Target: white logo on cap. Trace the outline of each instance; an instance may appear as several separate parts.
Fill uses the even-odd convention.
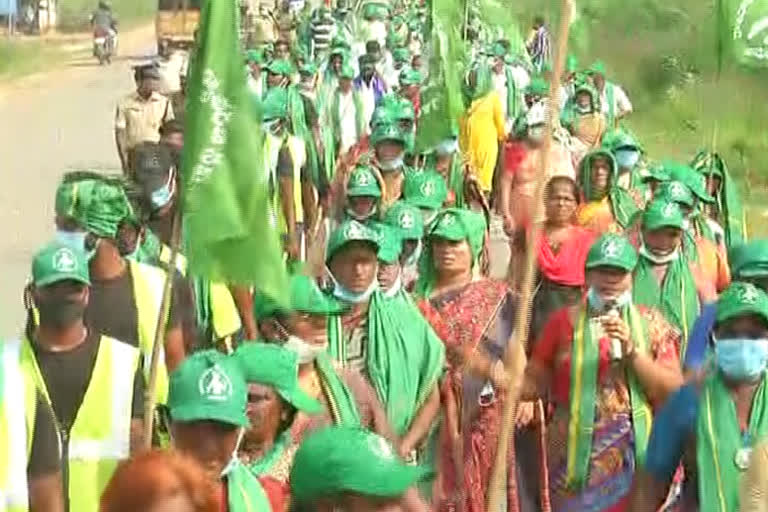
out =
[[[455,216],[453,215],[444,215],[442,219],[440,221],[440,225],[446,227],[444,226],[449,226],[453,225],[456,221]]]
[[[663,217],[668,218],[672,217],[674,215],[675,211],[675,205],[671,203],[667,203],[663,208],[661,214],[662,212]]]
[[[53,266],[56,271],[61,272],[71,272],[75,270],[76,266],[76,259],[74,253],[68,248],[60,248],[53,256]]]
[[[740,300],[747,304],[755,304],[759,296],[757,289],[751,284],[745,284],[740,294]]]
[[[218,365],[214,365],[202,374],[198,382],[199,393],[207,399],[217,401],[224,401],[229,399],[232,395],[232,384],[229,378],[223,370]]]
[[[420,190],[424,197],[429,197],[435,194],[435,183],[431,181],[426,181],[421,185]]]
[[[670,192],[673,198],[680,198],[684,196],[685,191],[682,184],[678,182],[673,182],[670,186]]]
[[[354,174],[354,184],[357,186],[367,186],[371,184],[372,178],[370,174],[364,171],[361,171]]]
[[[356,222],[351,222],[347,227],[344,233],[345,237],[350,240],[364,239],[367,238],[366,235],[364,226]]]
[[[601,248],[603,256],[609,258],[617,258],[621,250],[620,244],[618,240],[614,239],[607,239],[603,244],[602,248]]]
[[[412,229],[415,225],[415,220],[411,212],[405,211],[400,217],[399,222],[401,227],[405,229]]]

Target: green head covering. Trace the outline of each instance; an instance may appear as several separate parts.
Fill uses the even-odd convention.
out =
[[[654,193],[654,198],[670,201],[692,208],[694,205],[695,200],[690,188],[680,181],[671,180],[659,184]]]
[[[226,356],[215,350],[207,350],[195,353],[186,358],[170,376],[168,402],[171,417],[174,422],[215,421],[246,428],[249,424],[246,414],[247,396],[246,382],[238,361],[230,356]]]
[[[389,264],[398,262],[403,248],[402,244],[403,240],[401,231],[397,228],[385,223],[376,223],[373,227],[377,233],[379,240],[378,260],[384,263]]]
[[[318,69],[317,65],[315,63],[311,62],[306,62],[300,67],[299,72],[304,75],[314,75],[317,73]]]
[[[288,89],[281,87],[272,87],[267,90],[262,101],[262,117],[264,121],[279,119],[286,119],[288,114]]]
[[[642,148],[633,135],[621,128],[609,130],[603,137],[602,145],[615,153],[618,149],[627,148],[633,148],[642,152]]]
[[[400,143],[404,146],[406,145],[406,137],[401,128],[396,123],[389,123],[376,126],[371,135],[371,144],[375,146],[384,141],[394,141]]]
[[[294,274],[290,279],[290,310],[286,309],[263,294],[259,293],[254,294],[254,313],[257,319],[272,317],[278,314],[294,312],[317,315],[335,315],[343,312],[343,306],[338,302],[321,291],[314,279],[302,274]]]
[[[359,165],[351,172],[347,186],[347,196],[354,197],[366,196],[380,198],[382,194],[378,181],[369,166]]]
[[[492,46],[491,51],[491,55],[502,58],[503,57],[507,55],[506,49],[503,44],[499,43],[496,43]]]
[[[290,475],[291,497],[298,503],[309,503],[320,498],[349,493],[386,498],[399,497],[416,484],[430,476],[430,471],[419,466],[408,465],[400,459],[388,441],[376,434],[358,427],[335,426],[315,431],[306,437],[296,453]]]
[[[375,247],[374,251],[378,252],[379,246],[378,234],[372,229],[365,225],[355,220],[347,219],[334,231],[330,235],[328,243],[326,262],[330,262],[334,255],[348,243],[356,241],[367,242],[371,244]]]
[[[628,272],[633,272],[638,260],[637,252],[626,237],[615,234],[605,234],[598,239],[591,247],[588,253],[586,261],[586,269],[589,270],[599,267],[607,266],[622,269]]]
[[[288,60],[284,59],[275,59],[270,62],[267,66],[267,70],[271,73],[282,76],[290,76],[294,71],[293,65]]]
[[[400,229],[403,240],[420,240],[424,235],[424,230],[423,219],[418,207],[401,200],[396,202],[388,208],[384,216],[384,222],[389,225]]]
[[[346,63],[345,63],[341,68],[339,77],[347,79],[354,79],[355,75],[355,73],[354,68],[350,65]]]
[[[481,214],[467,209],[451,208],[447,208],[438,214],[432,225],[428,228],[427,237],[429,239],[437,237],[453,241],[459,241],[466,240],[468,243],[472,252],[473,262],[477,262],[484,243],[486,230],[486,224],[485,217]]]
[[[263,64],[266,60],[263,50],[251,49],[246,52],[246,62],[249,63]]]
[[[132,216],[132,210],[123,186],[118,178],[86,179],[79,180],[75,177],[77,173],[65,176],[64,180],[57,190],[56,197],[56,214],[74,219],[84,229],[100,237],[115,238],[120,224]]]
[[[768,323],[768,297],[764,291],[749,283],[734,282],[720,295],[717,305],[716,323],[720,323],[741,316],[754,314],[759,316]]]
[[[573,54],[567,56],[566,60],[565,67],[566,72],[572,73],[577,71],[578,69],[578,59]]]
[[[422,74],[418,70],[407,68],[402,71],[399,76],[399,80],[400,84],[404,86],[411,85],[416,85],[421,84],[422,80]]]
[[[648,204],[643,214],[642,220],[643,228],[650,230],[654,230],[666,227],[672,227],[682,230],[684,225],[684,217],[682,212],[677,203],[663,199],[655,199]]]
[[[590,66],[589,71],[590,74],[599,74],[605,76],[606,74],[606,67],[605,63],[599,60],[597,61],[596,61]]]
[[[664,165],[672,180],[680,181],[685,184],[698,199],[707,203],[714,203],[714,198],[706,191],[706,184],[704,176],[698,173],[691,167],[687,165],[672,161],[665,161]]]
[[[599,157],[605,158],[609,161],[611,175],[609,178],[608,188],[611,189],[612,182],[616,179],[618,169],[618,165],[612,152],[602,147],[588,153],[582,160],[580,167],[580,185],[587,201],[591,201],[595,200],[592,184],[592,165],[594,160]]]
[[[543,78],[539,76],[532,78],[528,86],[527,85],[524,91],[526,95],[545,96],[549,91],[549,85],[547,81]]]
[[[408,174],[405,179],[403,194],[406,201],[420,208],[435,210],[441,209],[448,195],[445,179],[435,171],[429,170],[425,170],[421,172]]]
[[[736,246],[729,251],[729,258],[731,272],[735,280],[742,278],[759,277],[768,277],[768,239],[758,239]]]
[[[408,63],[411,57],[409,49],[404,47],[400,47],[395,49],[392,53],[393,61],[399,63]]]
[[[233,355],[240,365],[247,383],[257,383],[271,387],[287,402],[299,410],[311,414],[317,414],[323,410],[321,404],[316,400],[308,395],[300,388],[298,380],[298,358],[297,354],[278,345],[252,342],[247,342],[240,345]]]
[[[32,276],[35,287],[42,287],[69,280],[74,281],[90,286],[88,260],[84,252],[54,241],[47,245],[34,256],[32,266]]]
[[[647,170],[647,174],[642,176],[642,182],[647,182],[653,180],[661,182],[665,182],[670,180],[671,178],[667,172],[662,164],[655,164],[650,166]]]
[[[363,18],[367,20],[382,20],[386,19],[389,15],[389,8],[388,4],[382,3],[375,3],[371,2],[366,4],[363,8],[362,13]]]

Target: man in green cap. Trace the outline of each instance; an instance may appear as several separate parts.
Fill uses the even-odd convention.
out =
[[[766,393],[766,368],[768,364],[768,297],[763,291],[749,283],[735,283],[722,293],[717,303],[712,336],[714,343],[714,359],[688,383],[671,396],[655,416],[642,477],[637,480],[633,511],[655,511],[665,500],[669,486],[681,460],[686,474],[680,501],[685,510],[739,510],[740,487],[743,476],[752,463],[759,463],[751,457],[753,448],[768,432],[768,397]]]
[[[333,97],[331,105],[331,114],[336,138],[337,154],[342,157],[367,134],[365,115],[365,111],[361,94],[352,86],[355,75],[354,70],[350,64],[344,64],[339,74],[338,87]]]
[[[56,239],[73,249],[85,252],[89,262],[91,287],[85,315],[86,323],[93,331],[119,340],[140,350],[145,374],[148,379],[166,275],[166,270],[125,259],[121,253],[117,238],[120,225],[131,218],[132,210],[121,181],[91,173],[76,172],[65,175],[56,192]],[[179,273],[174,270],[174,283],[170,311],[164,327],[165,336],[160,359],[156,392],[159,403],[164,403],[167,396],[167,376],[185,357],[184,325],[187,319],[183,289],[187,285]]]
[[[395,88],[399,81],[400,73],[407,67],[411,60],[411,54],[407,47],[401,46],[396,48],[392,52],[392,64],[385,71],[385,80],[390,88]]]
[[[248,393],[245,377],[239,361],[233,356],[226,356],[214,350],[209,350],[195,353],[184,361],[171,375],[168,402],[171,420],[172,445],[177,450],[196,460],[205,469],[210,481],[218,484],[222,499],[222,509],[231,512],[270,512],[274,506],[261,483],[238,459],[238,450],[249,423],[246,412]]]
[[[399,95],[410,102],[413,106],[416,118],[418,119],[420,111],[421,100],[420,93],[423,77],[420,71],[412,68],[402,70],[399,76]]]
[[[20,342],[16,342],[16,354],[23,373],[45,397],[46,405],[53,413],[65,469],[63,483],[66,510],[97,510],[100,496],[120,461],[142,447],[144,383],[140,369],[140,350],[111,337],[86,322],[84,315],[93,297],[87,257],[83,251],[59,242],[54,242],[46,246],[35,255],[32,266],[32,283],[29,291],[35,310],[30,310],[27,328]],[[33,454],[38,464],[46,463]],[[113,303],[112,316],[117,311]],[[5,391],[17,393],[19,389]]]
[[[370,140],[373,151],[372,163],[381,173],[384,183],[384,195],[382,201],[382,205],[385,209],[394,202],[401,198],[406,170],[405,161],[407,142],[407,136],[397,122],[389,122],[374,127]]]
[[[351,173],[347,183],[345,196],[346,198],[346,203],[344,207],[344,216],[364,223],[372,219],[379,211],[379,204],[382,196],[381,187],[377,178],[369,166],[359,164]]]
[[[606,65],[601,61],[596,61],[589,69],[589,75],[593,83],[599,94],[600,104],[602,111],[606,118],[607,125],[610,129],[617,127],[620,120],[632,113],[633,107],[626,93],[618,84],[611,82],[606,79]]]
[[[287,87],[290,83],[291,77],[294,71],[294,69],[290,61],[285,59],[274,59],[266,66],[267,74],[266,82],[267,88],[282,87]]]
[[[443,207],[448,195],[448,192],[445,180],[442,176],[432,169],[425,169],[417,173],[411,173],[406,176],[403,195],[406,202],[418,207],[421,211],[424,225],[428,226]]]
[[[401,449],[403,453],[410,453],[418,448],[429,432],[439,407],[438,380],[441,374],[444,357],[443,345],[423,318],[407,317],[409,321],[405,322],[400,308],[394,307],[382,294],[377,281],[379,238],[375,231],[355,221],[345,221],[328,238],[327,263],[334,286],[332,295],[348,308],[342,316],[332,319],[329,325],[329,353],[345,367],[356,369],[365,375],[378,394],[387,412],[387,416],[397,435],[403,438]]]
[[[357,512],[378,512],[408,510],[415,512],[424,512],[430,510],[414,490],[417,484],[432,477],[431,471],[423,467],[404,464],[387,440],[375,434],[359,428],[349,427],[331,427],[314,433],[303,442],[296,454],[291,472],[291,494],[296,512],[311,511],[353,510]]]
[[[402,251],[401,255],[403,279],[403,287],[408,290],[418,277],[418,264],[422,250],[422,240],[425,230],[422,216],[419,208],[402,200],[394,203],[385,213],[383,222],[400,230],[402,241]]]

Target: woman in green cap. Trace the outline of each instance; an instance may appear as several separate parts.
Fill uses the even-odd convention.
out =
[[[747,470],[760,461],[752,453],[756,444],[768,437],[768,398],[766,394],[766,369],[768,362],[768,296],[752,284],[734,283],[719,297],[713,333],[714,355],[692,381],[681,388],[667,400],[654,419],[643,473],[639,476],[633,505],[636,512],[655,511],[665,500],[670,483],[681,461],[686,475],[680,499],[682,510],[700,510],[704,512],[727,512],[740,510],[740,488]]]
[[[464,167],[461,154],[459,152],[458,139],[455,132],[454,135],[439,142],[434,148],[432,153],[427,156],[424,162],[424,168],[432,168],[443,177],[448,189],[447,205],[455,207],[465,207],[465,200],[464,195],[465,182]]]
[[[348,218],[364,223],[374,220],[378,217],[382,193],[382,184],[380,176],[376,176],[370,166],[362,165],[358,164],[350,175],[346,186],[343,203],[344,207],[341,219]]]
[[[443,371],[444,354],[443,345],[423,318],[403,315],[401,309],[384,297],[379,287],[377,278],[378,264],[377,255],[380,245],[378,235],[374,230],[355,221],[346,221],[330,235],[327,252],[327,263],[334,287],[331,295],[348,309],[340,316],[333,318],[328,327],[329,352],[343,367],[356,369],[364,374],[376,391],[387,412],[387,417],[396,434],[401,437],[400,450],[403,455],[412,455],[426,437],[439,410],[440,402],[437,383]]]
[[[440,434],[438,470],[441,484],[434,499],[438,510],[449,510],[453,507],[465,510],[485,510],[486,491],[489,485],[498,439],[498,423],[501,419],[506,378],[503,359],[511,332],[515,305],[506,283],[479,277],[479,262],[486,232],[484,215],[469,210],[452,208],[441,211],[427,231],[419,278],[415,290],[419,308],[440,337],[446,349],[447,372],[441,384],[444,417]],[[507,510],[537,510],[538,497],[535,491],[518,502],[518,496],[511,492],[507,499]],[[537,446],[527,434],[519,431],[515,445],[527,452]],[[518,454],[518,463],[510,463],[512,468],[522,467],[521,459],[533,463],[526,454]],[[511,471],[507,483],[515,488],[519,471]],[[463,474],[457,474],[457,467],[463,467]],[[532,482],[534,489],[538,489],[537,482]],[[530,450],[522,448],[526,443]]]
[[[552,314],[535,344],[527,367],[523,396],[528,399],[547,396],[550,389],[555,412],[548,429],[547,462],[553,510],[582,510],[598,512],[619,512],[627,509],[634,468],[643,465],[652,417],[651,405],[662,401],[683,382],[677,352],[680,335],[657,310],[634,304],[632,297],[632,272],[637,264],[637,253],[626,237],[607,233],[592,245],[586,260],[587,299],[579,305],[566,307]]]
[[[401,200],[393,204],[384,214],[383,222],[400,230],[403,246],[401,256],[403,279],[403,285],[406,289],[410,290],[418,275],[418,263],[422,250],[422,239],[424,235],[424,226],[422,216],[419,209],[415,206]]]
[[[417,173],[412,173],[406,176],[404,190],[404,200],[408,203],[418,207],[420,209],[424,225],[428,226],[443,207],[447,199],[448,193],[446,183],[442,176],[432,169],[425,169]]]
[[[606,127],[605,120],[600,110],[598,94],[590,84],[582,83],[576,86],[574,97],[566,105],[561,115],[561,124],[579,141],[588,149],[592,150],[600,146]]]
[[[582,226],[593,231],[599,236],[605,233],[620,233],[630,225],[630,221],[639,209],[627,191],[615,185],[618,167],[612,152],[605,148],[601,148],[588,153],[580,164],[579,182],[584,198],[577,214],[577,222]]]

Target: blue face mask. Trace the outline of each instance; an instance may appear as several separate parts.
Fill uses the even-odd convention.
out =
[[[587,299],[590,306],[597,311],[604,311],[609,303],[606,300],[598,294],[594,287],[589,287],[587,295]],[[621,308],[627,305],[631,302],[632,296],[631,291],[627,290],[610,302],[617,307]]]
[[[362,292],[358,293],[350,291],[338,282],[334,280],[334,289],[333,293],[334,297],[342,301],[354,304],[362,303],[367,301],[379,286],[378,280],[374,279],[368,289]]]
[[[768,362],[768,339],[756,339],[726,338],[717,340],[715,346],[715,355],[717,366],[724,375],[736,381],[756,381],[765,370]]]
[[[621,149],[616,151],[615,156],[618,166],[622,168],[628,169],[632,168],[636,165],[639,160],[640,154],[637,150],[631,149]]]
[[[89,261],[95,254],[95,247],[90,249],[86,248],[86,242],[88,233],[83,231],[73,231],[57,230],[55,236],[56,241],[74,250],[82,251],[86,256]]]
[[[171,185],[167,184],[151,193],[151,200],[152,206],[156,209],[160,209],[167,205],[171,201],[172,195]]]
[[[447,139],[438,144],[435,151],[440,156],[445,156],[450,155],[456,152],[458,148],[458,143],[456,139]]]

